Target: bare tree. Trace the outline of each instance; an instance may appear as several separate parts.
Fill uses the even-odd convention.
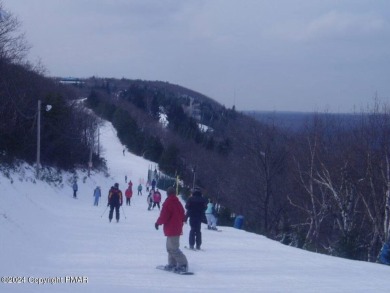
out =
[[[20,30],[21,25],[17,18],[3,8],[2,2],[0,2],[0,61],[6,61],[14,63],[21,63],[25,57],[29,49],[29,46],[26,41],[24,33],[21,33]]]
[[[247,129],[246,133],[247,137],[241,141],[246,143],[243,146],[243,152],[249,159],[246,167],[246,176],[251,178],[252,184],[246,188],[248,196],[247,202],[249,203],[248,210],[257,221],[257,225],[261,224],[260,231],[268,236],[277,227],[281,215],[280,213],[283,205],[288,184],[285,175],[286,166],[288,154],[287,149],[287,137],[275,125],[267,126],[256,123],[250,124],[248,124],[240,129]]]
[[[298,158],[296,154],[293,159],[297,169],[297,180],[303,189],[303,194],[299,197],[293,197],[289,194],[288,199],[291,205],[303,212],[307,218],[307,222],[302,223],[301,225],[308,225],[307,232],[302,246],[306,248],[310,247],[315,249],[318,245],[318,241],[320,237],[320,231],[322,223],[328,215],[329,207],[329,203],[328,194],[324,188],[322,188],[316,184],[316,178],[318,158],[321,151],[322,144],[320,127],[318,119],[314,116],[314,128],[312,134],[308,133],[306,138],[301,138],[302,142],[307,141],[306,147],[301,145],[303,152]],[[308,200],[306,200],[304,195],[308,196]]]
[[[302,246],[314,250],[322,249],[332,253],[340,241],[349,241],[354,230],[358,224],[357,218],[360,196],[356,187],[356,161],[360,161],[351,152],[351,142],[350,135],[351,129],[345,127],[342,121],[331,115],[315,115],[311,122],[307,124],[305,132],[296,137],[296,148],[294,152],[293,161],[296,167],[296,179],[301,187],[288,197],[290,204],[299,210],[305,216],[296,224],[304,229],[305,235]]]
[[[378,247],[389,240],[390,223],[389,200],[390,174],[389,150],[390,138],[390,116],[386,106],[380,109],[379,104],[376,104],[371,112],[366,118],[362,119],[361,125],[358,129],[356,136],[360,142],[359,148],[362,148],[365,173],[358,182],[358,189],[364,204],[365,214],[370,224],[366,232],[368,244],[367,251],[368,252],[367,259],[375,262],[378,251]]]

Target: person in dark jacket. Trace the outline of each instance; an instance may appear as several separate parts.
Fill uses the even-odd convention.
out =
[[[148,210],[150,211],[152,207],[153,203],[153,197],[154,191],[152,190],[151,189],[147,197]]]
[[[73,188],[73,198],[77,198],[77,197],[78,186],[77,181],[74,181],[72,188]]]
[[[120,214],[119,210],[121,205],[122,207],[123,199],[122,193],[119,189],[119,184],[115,182],[114,186],[110,189],[108,197],[108,202],[107,206],[110,206],[109,219],[110,223],[112,221],[114,208],[115,209],[116,215],[116,220],[118,223],[120,218]]]
[[[165,267],[165,269],[170,270],[174,270],[180,272],[188,272],[188,262],[186,256],[182,252],[179,247],[180,245],[179,241],[180,237],[183,233],[183,226],[185,218],[185,212],[183,207],[176,195],[175,189],[172,187],[168,187],[167,192],[167,197],[162,206],[161,210],[160,215],[155,224],[155,228],[158,230],[159,225],[163,225],[163,229],[164,233],[167,238],[166,244],[166,248],[168,253],[168,263]]]
[[[186,215],[189,219],[191,229],[189,235],[189,243],[190,249],[201,249],[202,240],[201,227],[202,220],[205,214],[205,211],[207,207],[207,201],[203,197],[200,188],[195,188],[192,192],[192,196],[188,199],[185,206],[187,210],[187,215]]]
[[[157,182],[154,178],[151,183],[152,189],[155,190],[157,183]]]

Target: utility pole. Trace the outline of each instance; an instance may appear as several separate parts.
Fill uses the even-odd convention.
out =
[[[93,151],[95,144],[94,138],[95,136],[95,131],[93,131],[90,136],[90,151],[89,155],[88,170],[88,177],[90,177],[90,173],[93,166],[92,157],[93,159]]]
[[[41,122],[41,100],[38,100],[37,119],[37,145],[36,164],[36,178],[39,179],[40,160],[40,146],[41,140],[40,142]]]
[[[92,154],[93,150],[92,147],[93,149],[92,145],[90,148],[89,158],[88,167],[88,177],[90,177],[91,169],[93,167],[92,158]]]
[[[97,149],[98,153],[98,157],[100,157],[100,127],[98,127],[98,151]]]
[[[41,166],[40,160],[41,138],[41,100],[38,100],[37,117],[37,144],[36,163],[36,178],[39,179],[40,168]],[[46,105],[45,109],[46,111],[50,111],[52,107],[51,105]]]
[[[176,174],[176,194],[178,197],[179,192],[178,194],[179,190],[179,175]]]

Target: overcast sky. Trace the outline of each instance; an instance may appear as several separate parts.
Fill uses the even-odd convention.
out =
[[[350,112],[372,105],[375,95],[385,102],[390,100],[390,0],[120,0],[0,0],[5,8],[20,20],[28,41],[32,46],[29,58],[32,62],[40,59],[47,69],[47,75],[54,76],[88,77],[93,76],[166,81],[184,86],[209,96],[229,108],[234,104],[238,110],[309,111]]]

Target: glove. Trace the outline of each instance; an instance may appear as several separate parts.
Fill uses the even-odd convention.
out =
[[[159,225],[156,223],[155,224],[155,229],[158,230],[159,229]]]

